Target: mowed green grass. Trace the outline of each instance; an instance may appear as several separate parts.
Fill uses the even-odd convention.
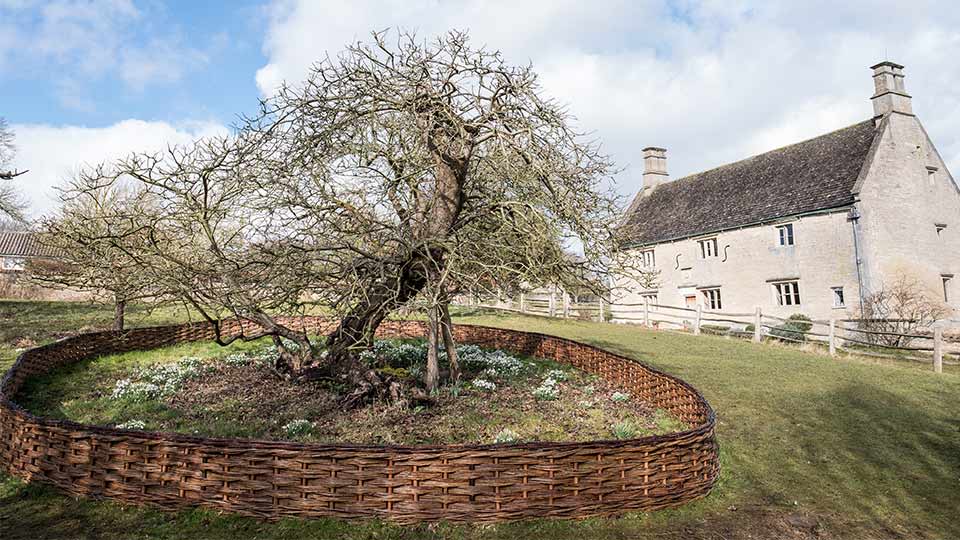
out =
[[[717,412],[723,471],[719,484],[708,498],[677,509],[623,517],[569,522],[538,520],[489,526],[451,525],[401,527],[376,521],[288,520],[272,523],[198,510],[168,513],[110,503],[71,499],[43,486],[27,485],[11,478],[0,478],[0,538],[524,538],[960,538],[960,388],[960,377],[953,371],[940,376],[911,364],[874,363],[852,359],[836,359],[783,346],[756,344],[728,338],[650,331],[628,326],[463,312],[457,322],[499,326],[566,336],[627,355],[687,380],[703,392]],[[0,303],[3,369],[13,357],[7,341],[22,332],[60,331],[90,325],[94,319],[109,325],[109,312],[75,305],[19,303]],[[156,314],[142,322],[159,323],[179,315]]]

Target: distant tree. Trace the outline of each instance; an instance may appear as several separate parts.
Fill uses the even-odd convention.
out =
[[[0,117],[0,218],[11,220],[18,222],[23,222],[25,205],[18,191],[10,181],[29,171],[22,171],[10,170],[9,167],[16,153],[16,148],[14,144],[15,134],[4,119]]]
[[[97,301],[114,306],[113,329],[124,330],[126,310],[130,302],[150,300],[157,302],[165,298],[158,283],[150,274],[142,271],[141,266],[130,254],[128,249],[149,240],[144,235],[128,228],[130,216],[138,214],[142,209],[139,205],[144,204],[131,189],[115,185],[104,185],[95,189],[67,190],[61,196],[61,204],[56,214],[42,220],[39,241],[51,252],[57,255],[52,258],[31,260],[26,267],[31,280],[40,285],[88,292]],[[120,234],[124,235],[123,246],[113,241]]]
[[[72,195],[130,178],[139,186],[140,214],[127,213],[123,231],[111,231],[112,242],[130,254],[155,281],[199,312],[213,327],[219,343],[270,336],[281,349],[282,368],[294,373],[308,371],[355,384],[352,403],[375,395],[383,384],[359,362],[358,353],[372,344],[374,332],[388,315],[417,301],[429,313],[436,346],[449,327],[447,303],[452,292],[528,282],[600,283],[610,256],[619,201],[604,186],[614,168],[596,144],[573,129],[571,118],[560,105],[544,97],[533,69],[506,65],[498,53],[470,47],[465,33],[452,32],[429,44],[404,34],[391,41],[386,34],[375,34],[371,43],[351,45],[342,56],[317,63],[302,87],[285,87],[233,136],[208,139],[161,154],[135,154],[108,168],[83,173]],[[282,322],[278,315],[301,314],[318,305],[340,321],[321,346],[303,331]],[[241,336],[220,335],[225,316],[240,317],[248,330]],[[586,256],[569,258],[563,248],[577,244]],[[434,371],[425,386],[436,387]]]

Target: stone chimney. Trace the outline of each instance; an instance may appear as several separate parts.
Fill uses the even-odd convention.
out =
[[[643,181],[643,186],[645,191],[651,191],[665,182],[669,181],[669,176],[666,167],[666,149],[657,147],[648,147],[643,149],[644,166]]]
[[[885,61],[871,67],[874,72],[873,77],[875,85],[875,92],[871,99],[873,103],[874,110],[877,117],[893,112],[913,115],[911,97],[905,90],[904,81],[903,66],[889,61]]]

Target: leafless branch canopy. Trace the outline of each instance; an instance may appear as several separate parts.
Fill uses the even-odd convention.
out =
[[[868,295],[864,301],[864,319],[860,321],[860,327],[871,332],[879,332],[879,334],[866,334],[867,338],[880,344],[893,347],[907,347],[913,339],[909,337],[929,328],[934,322],[947,316],[949,311],[944,303],[934,300],[916,279],[901,275],[894,282],[885,284],[878,290]]]
[[[598,287],[609,262],[619,202],[606,186],[614,167],[598,146],[572,127],[572,120],[563,107],[546,97],[531,66],[508,66],[497,52],[470,47],[466,33],[451,32],[429,43],[407,33],[375,33],[369,42],[352,44],[342,55],[317,62],[304,84],[284,87],[230,137],[208,139],[159,154],[138,154],[81,175],[67,196],[76,197],[125,181],[136,185],[136,195],[111,220],[115,226],[104,237],[164,290],[187,302],[215,326],[225,314],[250,320],[263,333],[280,336],[310,347],[307,337],[276,323],[274,316],[320,308],[342,319],[341,328],[329,336],[328,346],[342,342],[349,348],[367,343],[377,325],[396,308],[426,297],[430,304],[451,292],[489,290],[549,282],[574,287]],[[580,246],[583,257],[570,257],[568,250]]]

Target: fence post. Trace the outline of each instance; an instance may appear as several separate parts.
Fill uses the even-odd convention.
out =
[[[555,294],[555,288],[551,287],[550,292],[548,303],[548,314],[551,318],[555,316],[555,305],[556,301]]]
[[[570,308],[570,297],[566,290],[562,290],[563,306],[563,318],[569,318]]]
[[[599,322],[603,322],[605,321],[604,312],[604,302],[602,297],[599,297],[598,302],[599,300]]]
[[[943,328],[940,326],[934,326],[934,369],[935,373],[942,373],[943,369]]]
[[[649,300],[650,299],[644,299],[644,325],[648,328],[651,326],[650,323]]]
[[[832,356],[836,356],[836,347],[835,336],[836,320],[831,317],[829,324],[829,354]]]
[[[762,314],[761,307],[757,306],[755,311],[754,322],[754,333],[752,341],[756,343],[760,343],[762,338]]]
[[[699,335],[701,332],[702,305],[703,304],[698,304],[696,310],[696,316],[694,328],[694,335]]]
[[[520,293],[519,304],[519,308],[521,313],[525,313],[525,297],[523,292]]]

